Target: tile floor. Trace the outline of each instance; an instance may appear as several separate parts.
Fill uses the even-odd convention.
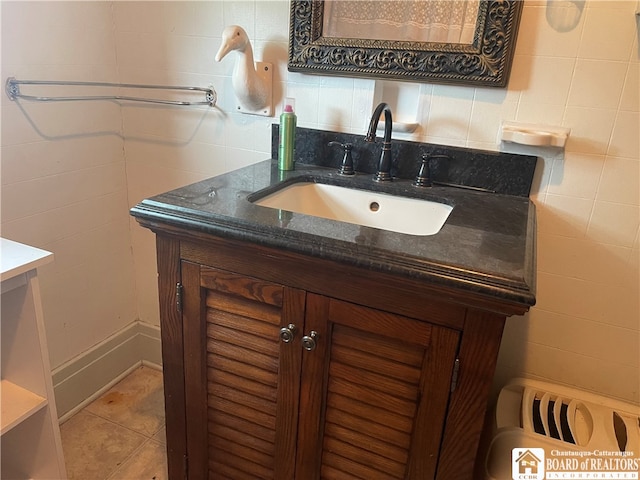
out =
[[[63,448],[69,480],[168,480],[165,446],[163,385],[161,372],[142,365],[104,394],[61,425],[61,432]]]

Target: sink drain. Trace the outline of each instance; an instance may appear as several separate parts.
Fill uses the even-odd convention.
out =
[[[379,203],[374,201],[375,202],[371,202],[369,206],[370,211],[375,212],[377,212],[380,208],[380,207]]]

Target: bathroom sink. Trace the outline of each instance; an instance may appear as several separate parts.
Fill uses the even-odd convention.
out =
[[[438,233],[446,221],[453,207],[442,203],[338,186],[308,182],[300,182],[285,187],[273,193],[252,202],[257,205],[375,228],[406,234],[424,236]]]

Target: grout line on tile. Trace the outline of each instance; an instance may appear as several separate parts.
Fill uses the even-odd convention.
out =
[[[129,460],[133,459],[142,449],[146,447],[148,443],[152,442],[152,438],[148,438],[137,448],[135,449],[116,466],[116,468],[105,477],[105,480],[115,480],[120,478],[114,476],[121,470],[123,466],[127,464]]]

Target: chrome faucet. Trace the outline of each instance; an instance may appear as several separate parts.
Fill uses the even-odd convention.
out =
[[[386,103],[382,102],[377,106],[372,115],[367,134],[364,139],[368,142],[375,142],[377,126],[383,110],[385,114],[385,121],[384,136],[381,155],[377,171],[373,180],[378,182],[385,181],[391,181],[392,179],[390,172],[392,163],[391,146],[392,124],[392,115],[390,107]]]

